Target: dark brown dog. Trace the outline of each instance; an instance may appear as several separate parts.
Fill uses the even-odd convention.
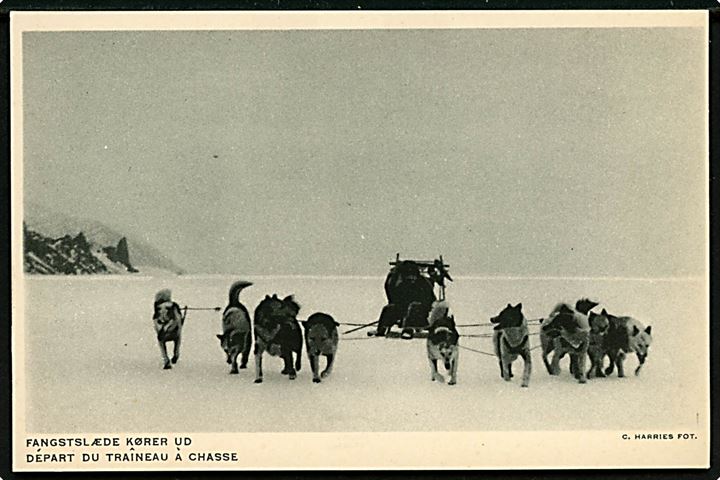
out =
[[[306,350],[308,355],[313,375],[313,383],[320,383],[322,378],[329,376],[332,371],[334,364],[339,341],[338,328],[339,324],[329,315],[321,312],[312,314],[304,323]],[[320,373],[319,362],[320,355],[326,356],[327,361],[326,368]]]

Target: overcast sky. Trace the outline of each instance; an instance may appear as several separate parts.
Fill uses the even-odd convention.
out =
[[[382,274],[397,251],[409,257],[431,257],[442,253],[456,274],[665,276],[702,274],[705,264],[705,125],[703,32],[699,29],[518,29],[512,30],[427,30],[24,33],[24,167],[26,199],[142,235],[190,272]]]

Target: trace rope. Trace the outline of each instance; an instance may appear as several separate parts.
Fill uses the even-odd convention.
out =
[[[489,356],[496,357],[495,353],[490,353],[475,349],[461,345],[458,345],[458,347],[463,349],[471,351],[477,353]]]
[[[482,354],[488,356],[497,357],[496,353],[491,353],[475,349],[461,345],[458,345],[458,347],[467,350],[471,351],[475,353]],[[541,347],[541,345],[537,345],[535,346],[530,348],[529,351],[532,351]]]
[[[487,333],[483,334],[461,334],[460,337],[481,338],[490,338],[494,336],[495,335],[490,333]],[[538,335],[541,333],[539,332],[532,332],[528,333],[529,336]]]

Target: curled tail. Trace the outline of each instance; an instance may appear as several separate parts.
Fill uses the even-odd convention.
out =
[[[229,291],[228,307],[238,307],[240,304],[239,299],[239,295],[243,289],[247,287],[252,285],[252,282],[240,280],[233,283],[230,288]]]

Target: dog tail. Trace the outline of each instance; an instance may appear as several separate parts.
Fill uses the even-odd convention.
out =
[[[229,306],[237,306],[239,303],[239,295],[243,289],[254,284],[251,282],[241,280],[234,282],[231,286],[229,290]]]

